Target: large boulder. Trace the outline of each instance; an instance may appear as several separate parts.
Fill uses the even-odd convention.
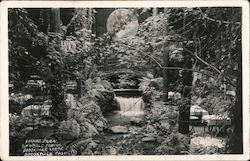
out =
[[[130,123],[131,125],[140,126],[143,124],[143,119],[141,118],[133,117],[130,119]]]
[[[142,140],[144,142],[154,142],[155,140],[155,138],[153,137],[143,137]]]
[[[113,126],[112,128],[111,126],[111,131],[116,134],[125,134],[129,132],[129,129],[127,127],[123,126]]]

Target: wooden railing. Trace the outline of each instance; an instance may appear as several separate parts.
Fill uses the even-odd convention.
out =
[[[98,74],[101,76],[103,76],[107,77],[112,75],[127,74],[131,74],[140,76],[144,76],[146,75],[145,73],[147,72],[143,71],[140,71],[128,69],[114,69],[112,70],[102,71]]]
[[[104,60],[103,65],[100,65],[96,68],[98,68],[98,71],[100,71],[99,75],[102,76],[107,77],[107,76],[123,74],[131,74],[141,76],[146,76],[148,70],[150,69],[146,69],[145,66],[139,66],[133,67],[132,65],[130,68],[128,64],[123,64],[116,58],[107,58],[105,59]]]

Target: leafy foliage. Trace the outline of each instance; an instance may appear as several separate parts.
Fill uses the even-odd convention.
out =
[[[137,9],[130,9],[131,15],[120,21],[115,22],[114,28],[111,33],[106,33],[94,40],[91,29],[93,21],[92,9],[75,9],[73,17],[68,25],[60,28],[61,33],[47,33],[48,28],[41,33],[41,28],[46,23],[36,24],[29,17],[27,10],[23,9],[9,9],[9,53],[10,81],[18,91],[22,91],[30,74],[25,72],[24,67],[29,66],[51,87],[52,107],[51,111],[54,117],[61,121],[58,130],[71,140],[83,137],[84,141],[76,141],[76,147],[84,154],[92,154],[91,151],[97,147],[96,142],[84,139],[95,135],[107,127],[106,121],[101,112],[114,109],[114,94],[111,83],[99,77],[103,70],[107,70],[107,63],[114,62],[110,68],[117,69],[123,68],[152,73],[152,77],[141,79],[140,87],[143,91],[143,98],[147,104],[146,108],[148,115],[146,115],[147,122],[143,127],[145,133],[157,135],[157,142],[161,144],[156,150],[157,154],[183,154],[188,150],[189,139],[184,135],[177,133],[177,121],[183,119],[179,112],[189,113],[190,99],[182,99],[177,103],[178,107],[172,106],[176,102],[166,102],[172,105],[166,105],[161,101],[162,93],[162,72],[165,63],[162,57],[165,52],[169,52],[168,76],[169,82],[168,89],[181,91],[183,86],[179,83],[184,77],[185,71],[200,73],[202,75],[193,81],[193,89],[192,94],[198,97],[205,98],[201,105],[211,113],[222,114],[229,112],[235,103],[235,98],[227,98],[224,93],[217,96],[212,96],[212,91],[219,90],[222,86],[229,90],[235,91],[236,82],[240,80],[241,66],[240,62],[241,58],[241,8],[213,8],[171,8],[162,13],[150,17],[140,24],[137,34],[125,40],[113,41],[114,34],[125,27],[127,21],[137,16]],[[12,117],[10,121],[10,137],[24,139],[26,134],[35,127],[52,127],[54,123],[42,118],[32,118]],[[85,91],[76,102],[76,108],[69,109],[64,102],[64,85],[66,81],[73,78],[85,85],[80,88]],[[135,85],[136,83],[131,76],[125,74],[119,77],[117,87],[122,88]],[[218,153],[217,149],[210,147],[205,149],[199,148],[199,153]],[[116,152],[113,147],[108,147],[107,154],[112,154]],[[187,71],[187,60],[192,63]],[[16,108],[12,113],[21,113]],[[35,51],[42,51],[38,55]],[[124,153],[131,154],[130,150]]]
[[[238,69],[237,61],[232,62],[231,60],[238,57],[236,50],[236,44],[241,40],[240,33],[240,18],[239,16],[241,12],[239,8],[180,8],[178,9],[172,9],[170,12],[169,21],[172,27],[182,38],[184,45],[188,45],[192,48],[192,52],[195,58],[202,58],[200,59],[196,59],[195,63],[197,67],[202,68],[210,71],[217,75],[215,79],[219,82],[224,82],[230,80],[228,83],[231,84],[235,84],[236,78],[237,69]]]
[[[78,138],[80,135],[81,129],[80,131],[80,126],[77,122],[77,121],[73,119],[68,119],[70,120],[64,121],[61,122],[59,127],[58,128],[59,133],[65,133],[65,136],[68,136],[70,138]]]
[[[201,106],[209,112],[209,113],[214,114],[224,115],[226,114],[228,115],[230,111],[231,111],[234,104],[235,99],[233,99],[227,98],[223,96],[210,95],[206,97],[201,104]]]
[[[10,83],[13,83],[15,89],[20,91],[24,87],[29,75],[28,76],[24,69],[26,69],[25,65],[29,66],[33,66],[35,70],[37,69],[38,57],[37,53],[31,52],[37,48],[41,48],[40,51],[44,50],[48,44],[48,38],[44,33],[39,32],[38,28],[34,23],[28,16],[28,12],[24,9],[18,8],[13,8],[8,10],[9,18],[8,30],[9,36],[9,59],[10,79]]]
[[[157,154],[171,154],[169,155],[183,154],[187,153],[189,148],[189,138],[185,135],[178,133],[172,133],[166,138],[156,150]]]

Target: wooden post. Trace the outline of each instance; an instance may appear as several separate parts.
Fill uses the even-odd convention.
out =
[[[183,91],[183,97],[185,98],[185,102],[179,111],[180,111],[179,114],[179,132],[183,134],[187,134],[189,133],[190,117],[190,112],[191,98],[192,80],[192,71],[183,71],[183,80],[182,82],[184,86]],[[192,61],[189,59],[188,59],[184,62],[186,62],[186,66],[184,66],[184,68],[191,69],[192,67]],[[184,54],[184,57],[188,55]]]
[[[51,9],[50,20],[50,30],[51,32],[60,33],[60,9],[58,8],[53,8]]]
[[[169,85],[168,76],[168,71],[167,69],[163,69],[163,102],[167,102],[168,100],[168,83]],[[163,54],[164,67],[167,67],[169,63],[169,48],[166,46],[169,45],[166,41],[168,41],[164,38]],[[165,23],[164,26],[164,36],[166,36],[167,32],[167,23]],[[166,13],[167,11],[165,8],[164,10],[164,14],[166,17]]]
[[[104,57],[104,71],[108,71],[108,60],[106,54]]]
[[[163,102],[167,102],[168,100],[168,83],[169,85],[168,76],[168,71],[167,69],[163,69]],[[164,67],[167,67],[169,63],[169,50],[164,49],[163,58],[164,63]]]
[[[158,11],[158,9],[157,8],[153,8],[153,16],[156,16]]]
[[[92,18],[92,9],[90,7],[88,10],[88,19],[91,20]],[[93,30],[92,29],[92,22],[89,27],[89,29]]]
[[[82,95],[82,82],[80,78],[77,78],[77,94],[80,99]]]
[[[192,71],[185,71],[187,70],[183,71],[183,78],[182,82],[184,86],[183,89],[183,99],[184,103],[181,108],[180,106],[179,115],[179,132],[183,134],[187,134],[189,133],[190,119],[190,115],[191,97],[191,91],[192,87],[193,77]],[[193,65],[191,58],[189,56],[188,58],[189,54],[188,52],[184,50],[183,53],[184,60],[185,64],[183,67],[188,69],[192,69]],[[193,46],[183,46],[186,48],[192,51]],[[185,26],[185,15],[183,12],[183,26]]]

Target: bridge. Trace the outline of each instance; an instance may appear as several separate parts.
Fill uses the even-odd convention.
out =
[[[97,75],[100,75],[102,77],[108,77],[113,75],[128,74],[134,75],[142,77],[146,76],[146,73],[148,72],[143,71],[128,69],[111,69],[113,70],[102,71]]]

